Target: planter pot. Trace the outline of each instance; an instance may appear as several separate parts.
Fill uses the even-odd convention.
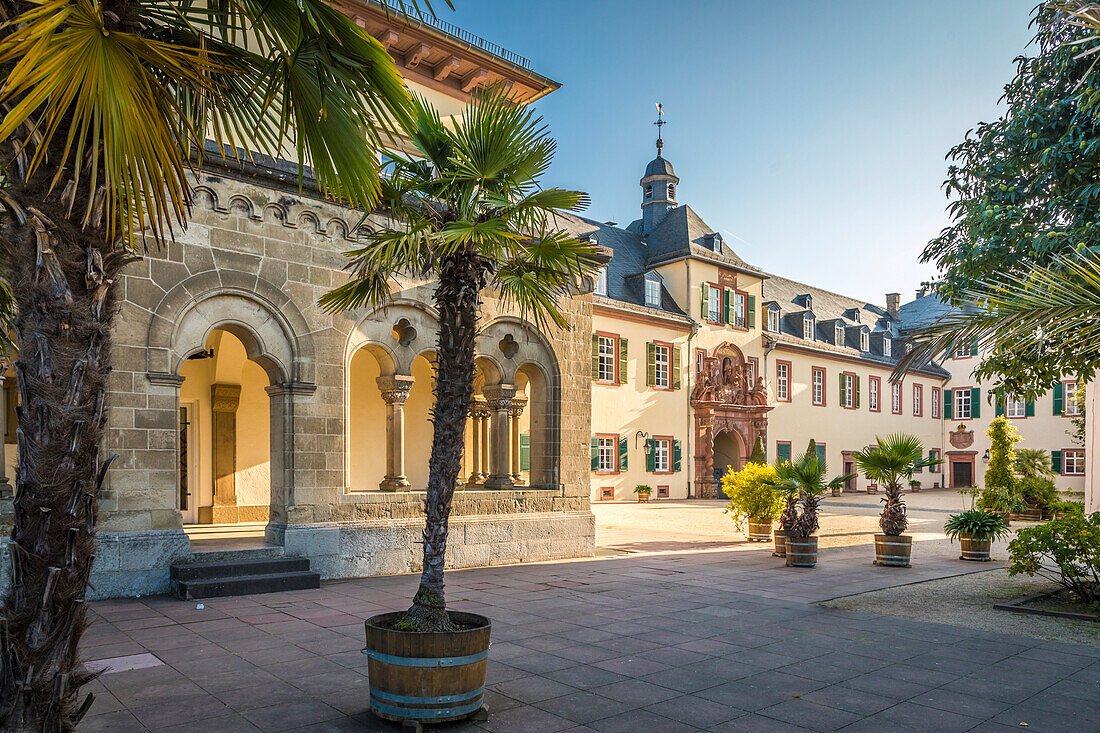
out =
[[[876,565],[894,567],[911,567],[912,537],[906,535],[894,536],[875,534],[875,538]]]
[[[991,561],[990,551],[991,551],[992,540],[988,538],[982,539],[976,539],[970,534],[965,533],[959,535],[962,552],[960,559],[969,561],[986,562]]]
[[[921,491],[921,487],[918,483],[917,485],[911,485],[910,487],[910,491],[914,493],[918,493]]]
[[[368,656],[370,706],[375,715],[390,721],[409,721],[437,723],[463,720],[482,708],[491,625],[486,617],[468,613],[451,612],[450,617],[462,630],[451,632],[401,632],[388,627],[403,616],[404,611],[375,616],[365,621],[366,647],[363,651]]]
[[[832,488],[831,490],[834,497],[842,495],[843,489],[838,487],[836,488]]]
[[[791,567],[816,568],[818,539],[815,535],[807,538],[791,537],[786,537],[786,565]]]
[[[638,503],[645,503],[649,502],[650,498],[650,494],[644,494],[638,493],[637,498]]]
[[[867,488],[867,494],[877,494],[878,487],[877,484],[869,484]]]
[[[773,532],[774,546],[773,556],[780,557],[786,557],[786,542],[788,531],[777,527]]]
[[[1056,511],[1053,516],[1054,519],[1057,520],[1061,519],[1066,515],[1066,511]]]
[[[755,521],[750,519],[748,522],[748,529],[747,534],[749,542],[766,542],[771,539],[772,529],[772,521],[762,522]]]
[[[1009,514],[1012,520],[1041,522],[1043,513],[1041,507],[1029,507],[1028,509],[1021,512]]]
[[[999,515],[1000,515],[1005,525],[1006,526],[1010,526],[1010,523],[1013,517],[1012,513],[1005,511],[994,511]]]

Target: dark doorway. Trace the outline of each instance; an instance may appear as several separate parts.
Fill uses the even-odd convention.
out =
[[[951,488],[970,488],[973,484],[973,464],[968,461],[953,461],[951,465]]]
[[[844,491],[847,492],[856,490],[855,481],[856,483],[856,477],[855,462],[845,459],[843,473],[852,476],[846,480],[844,484]]]

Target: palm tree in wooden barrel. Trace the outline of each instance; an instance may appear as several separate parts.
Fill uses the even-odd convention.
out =
[[[842,486],[852,475],[842,475],[829,480],[825,478],[829,470],[812,439],[806,452],[792,461],[783,461],[776,465],[777,481],[775,486],[787,499],[780,521],[787,529],[786,546],[787,566],[816,568],[818,543],[816,532],[819,527],[818,512],[823,494],[836,486]]]
[[[490,627],[484,616],[447,611],[444,593],[444,566],[449,514],[458,476],[475,374],[475,343],[483,297],[488,289],[504,307],[512,307],[542,330],[570,328],[559,305],[593,269],[598,257],[596,245],[576,239],[560,228],[559,212],[583,209],[588,197],[581,192],[542,187],[538,181],[550,164],[556,147],[541,119],[530,108],[515,105],[503,90],[477,94],[455,125],[446,125],[427,101],[413,98],[413,121],[407,133],[423,157],[388,156],[381,208],[387,217],[385,226],[364,235],[363,245],[349,253],[352,280],[323,297],[320,304],[330,311],[385,305],[403,275],[436,280],[433,295],[439,325],[434,374],[433,434],[427,488],[422,570],[419,587],[407,611],[377,616],[366,622],[372,710],[388,719],[439,722],[462,718],[480,708]]]
[[[908,527],[905,502],[902,497],[902,489],[917,470],[940,464],[941,460],[925,457],[922,444],[916,436],[898,433],[885,437],[876,437],[876,445],[866,448],[855,455],[857,465],[869,480],[883,484],[885,495],[882,500],[884,506],[879,522],[884,534],[875,534],[876,565],[899,567],[909,567],[911,563],[912,537],[903,534]]]

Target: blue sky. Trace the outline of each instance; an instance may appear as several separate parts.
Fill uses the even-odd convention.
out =
[[[654,102],[661,101],[666,111],[665,153],[681,179],[678,196],[732,243],[746,261],[778,274],[882,305],[885,292],[896,290],[907,300],[933,269],[917,262],[920,251],[948,222],[941,185],[946,173],[945,153],[978,122],[999,116],[1001,90],[1014,73],[1013,60],[1032,39],[1027,23],[1036,0],[747,1],[599,0],[552,2],[454,0],[454,13],[437,0],[432,4],[441,17],[533,60],[535,69],[563,84],[562,88],[537,104],[560,147],[548,183],[588,191],[594,200],[586,216],[625,224],[639,216],[639,177],[654,153]]]

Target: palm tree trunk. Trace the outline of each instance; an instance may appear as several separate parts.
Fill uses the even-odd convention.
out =
[[[433,297],[439,316],[439,326],[434,385],[435,403],[432,411],[433,437],[425,510],[426,522],[423,537],[423,565],[420,584],[412,605],[402,620],[402,628],[420,631],[438,631],[454,629],[446,610],[443,575],[450,510],[459,472],[467,417],[472,396],[475,371],[475,347],[481,292],[486,283],[487,268],[483,260],[469,251],[461,251],[449,256],[440,269],[439,281]]]
[[[77,645],[87,624],[85,594],[94,557],[98,493],[111,459],[103,460],[100,453],[106,420],[107,379],[110,372],[110,333],[114,316],[114,282],[125,260],[125,254],[109,247],[101,230],[83,231],[67,219],[67,212],[45,194],[44,182],[8,185],[5,200],[11,212],[4,229],[5,262],[16,305],[15,335],[20,353],[15,365],[21,399],[17,433],[19,463],[15,479],[14,525],[10,546],[10,583],[0,617],[0,726],[3,730],[70,731],[90,706],[92,695],[79,701],[80,687],[92,677],[78,665]]]

